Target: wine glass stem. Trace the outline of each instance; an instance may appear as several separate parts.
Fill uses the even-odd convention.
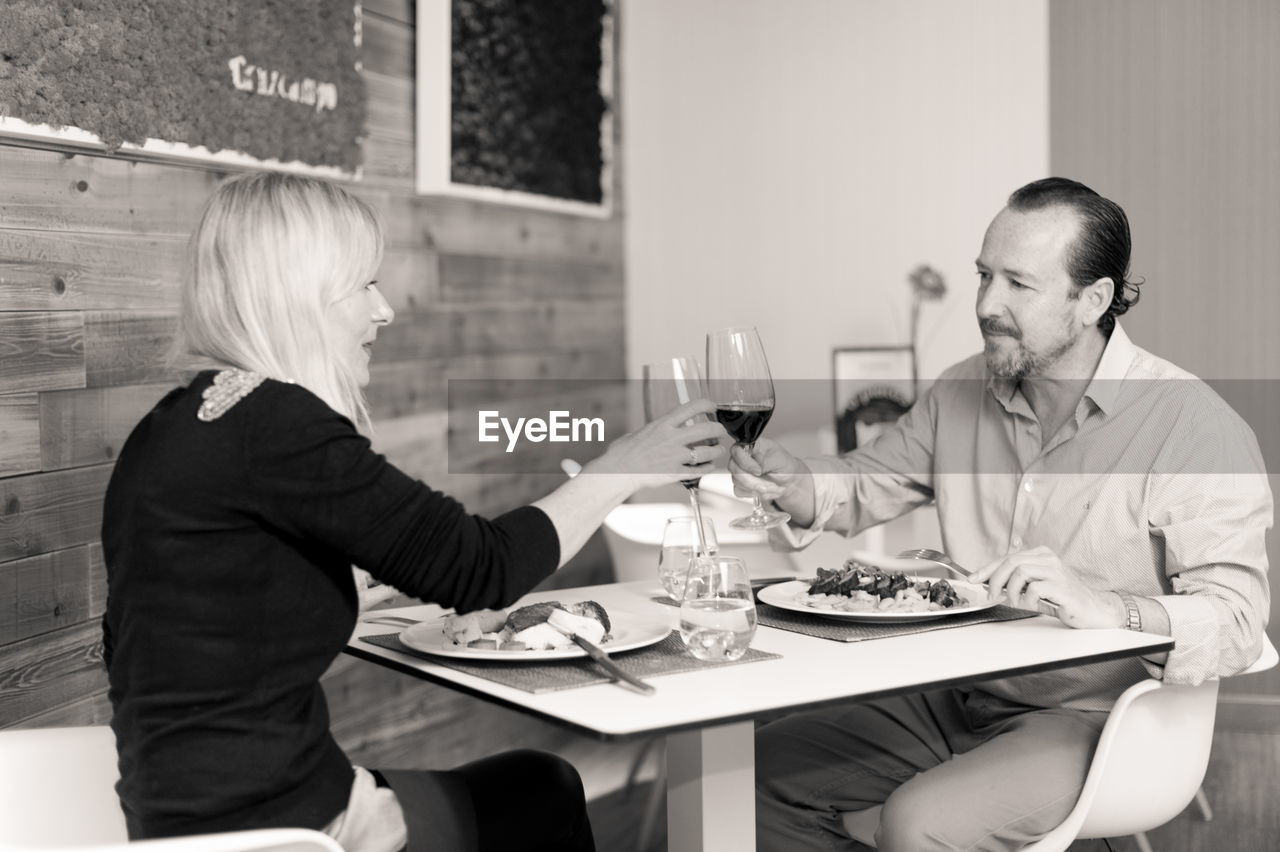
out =
[[[753,510],[751,514],[751,518],[762,519],[766,513],[759,493],[752,493],[753,505]],[[754,458],[754,442],[752,443],[744,443],[743,445],[749,455]]]
[[[695,526],[697,538],[697,551],[696,556],[701,557],[709,555],[703,523],[699,495],[699,490],[697,486],[687,488],[694,514]]]

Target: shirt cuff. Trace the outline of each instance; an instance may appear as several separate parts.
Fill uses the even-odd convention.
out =
[[[1155,676],[1170,684],[1196,685],[1219,676],[1221,628],[1215,608],[1209,601],[1195,595],[1178,595],[1174,594],[1138,599],[1141,612],[1143,603],[1150,601],[1162,607],[1168,616],[1170,635],[1175,639],[1175,647],[1170,651],[1163,667],[1145,660],[1144,665]]]
[[[781,525],[770,530],[770,540],[775,547],[796,550],[804,548],[818,538],[825,529],[825,524],[847,506],[850,498],[848,489],[840,487],[847,479],[849,473],[839,460],[828,457],[815,457],[802,460],[811,472],[814,491],[814,519],[808,527],[791,524]]]

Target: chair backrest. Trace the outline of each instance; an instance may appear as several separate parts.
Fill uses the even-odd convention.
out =
[[[1173,819],[1190,803],[1203,780],[1212,741],[1219,683],[1216,679],[1196,686],[1168,685],[1148,679],[1129,688],[1116,703],[1100,737],[1082,793],[1073,811],[1058,829],[1025,849],[1039,852],[1066,849],[1073,839],[1123,836],[1151,830]],[[1277,665],[1277,650],[1264,635],[1262,656],[1244,673],[1261,671]]]
[[[0,731],[0,847],[29,847],[68,846],[116,843],[127,841],[124,817],[113,786],[119,777],[114,736],[109,726],[38,729],[14,729]]]
[[[0,849],[4,852],[251,852],[344,852],[336,841],[320,831],[300,828],[261,829],[186,836],[129,843],[124,818],[114,787],[119,777],[113,731],[105,726],[0,730]]]
[[[1216,713],[1218,681],[1209,681],[1196,686],[1164,685],[1131,693],[1129,706],[1119,714],[1111,712],[1118,722],[1100,741],[1085,787],[1097,776],[1093,797],[1076,837],[1091,838],[1129,835],[1153,829],[1176,817],[1193,799],[1202,782],[1208,762]],[[1104,760],[1099,762],[1097,752],[1105,750]],[[1140,686],[1158,683],[1146,680]]]
[[[1023,848],[1023,852],[1063,852],[1075,839],[1126,836],[1148,831],[1173,819],[1190,803],[1202,783],[1208,762],[1215,719],[1219,680],[1207,681],[1196,686],[1167,685],[1150,678],[1128,688],[1116,702],[1103,729],[1081,794],[1069,816],[1052,832]],[[880,805],[870,809],[842,814],[846,833],[872,847],[879,820]],[[1274,646],[1264,634],[1261,658],[1242,673],[1253,673],[1273,668],[1280,659]]]
[[[669,517],[692,516],[692,509],[688,503],[653,502],[649,503],[624,503],[614,508],[606,517],[603,526],[605,540],[614,564],[615,579],[620,582],[640,580],[658,580],[658,556],[666,521]],[[731,519],[749,513],[751,504],[707,494],[703,498],[703,516],[713,522],[720,554],[736,556],[744,559],[751,577],[769,577],[795,574],[797,569],[789,555],[772,549],[766,536],[758,532],[733,529],[728,525]]]

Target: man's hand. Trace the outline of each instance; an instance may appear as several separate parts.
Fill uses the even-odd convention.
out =
[[[1048,547],[1038,547],[1011,553],[973,573],[971,579],[976,582],[988,581],[993,598],[1003,591],[1010,605],[1035,611],[1040,600],[1048,598],[1059,605],[1058,618],[1072,628],[1106,628],[1123,627],[1127,620],[1122,600],[1114,592],[1092,589],[1079,580],[1076,574]]]
[[[731,451],[728,468],[733,478],[735,493],[740,496],[759,495],[763,501],[773,500],[785,511],[792,515],[792,524],[803,527],[811,525],[814,519],[815,501],[813,478],[807,466],[771,439],[760,438],[750,454],[742,444],[735,445]]]

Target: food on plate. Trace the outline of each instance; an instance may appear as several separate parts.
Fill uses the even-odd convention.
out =
[[[820,609],[847,612],[925,612],[970,605],[971,601],[959,595],[953,586],[946,579],[930,580],[909,578],[901,571],[889,572],[849,559],[840,570],[817,568],[817,576],[806,592],[795,596],[796,603]]]
[[[591,642],[598,644],[609,641],[611,625],[609,617],[603,606],[593,600],[567,604],[557,601],[531,604],[508,612],[501,610],[482,610],[461,615],[451,615],[444,618],[443,633],[451,644],[479,649],[511,651],[546,650],[568,647],[573,641],[564,631],[549,623],[551,613],[558,610],[557,623]]]
[[[480,640],[487,634],[493,634],[503,628],[507,618],[506,612],[499,610],[479,610],[462,615],[452,615],[445,617],[443,632],[452,644],[461,645],[469,645]]]

